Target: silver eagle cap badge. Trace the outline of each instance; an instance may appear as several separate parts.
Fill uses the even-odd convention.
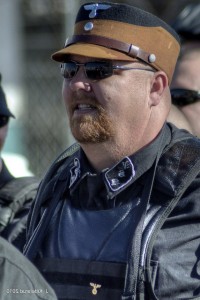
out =
[[[97,15],[97,11],[100,10],[106,10],[110,8],[111,6],[112,5],[102,4],[95,3],[97,4],[93,4],[85,5],[84,8],[86,10],[91,10],[90,15],[89,13],[89,18],[93,18]]]

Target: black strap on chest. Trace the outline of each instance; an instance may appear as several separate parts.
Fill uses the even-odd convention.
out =
[[[34,262],[46,279],[54,289],[59,300],[95,300],[93,299],[102,300],[111,299],[120,300],[124,284],[124,280],[126,268],[126,264],[121,263],[98,261],[75,260],[52,258],[45,258],[43,259],[36,259]]]
[[[139,270],[139,264],[141,252],[141,247],[142,237],[147,208],[149,204],[152,192],[155,177],[159,161],[165,145],[164,137],[164,133],[162,132],[161,140],[156,159],[153,165],[147,173],[147,179],[143,191],[141,201],[141,210],[140,208],[141,214],[139,223],[137,226],[135,234],[133,236],[128,256],[128,261],[126,271],[125,283],[124,288],[123,294],[121,300],[136,300],[137,294],[137,286]]]

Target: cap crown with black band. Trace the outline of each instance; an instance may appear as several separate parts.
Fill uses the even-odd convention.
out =
[[[12,117],[15,118],[15,117],[10,111],[7,105],[5,94],[1,86],[1,79],[2,77],[0,73],[0,116]]]
[[[65,47],[61,50],[53,54],[52,58],[57,61],[62,62],[65,60],[67,55],[79,55],[101,59],[132,61],[139,59],[145,62],[158,70],[163,70],[167,75],[170,83],[172,77],[180,49],[179,38],[175,31],[166,23],[152,14],[130,5],[115,3],[103,2],[101,3],[88,3],[81,6],[76,19],[73,36],[66,41]]]

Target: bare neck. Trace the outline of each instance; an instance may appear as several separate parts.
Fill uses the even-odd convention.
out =
[[[100,171],[104,169],[112,167],[114,165],[123,158],[123,157],[132,154],[126,152],[121,149],[118,149],[118,147],[109,143],[104,143],[100,144],[93,144],[81,145],[81,146],[89,161],[96,171]]]
[[[112,167],[114,165],[126,156],[129,156],[133,154],[148,144],[155,138],[156,134],[153,136],[149,135],[147,139],[141,139],[138,141],[136,136],[132,136],[132,138],[128,139],[122,141],[117,143],[112,141],[107,142],[98,144],[82,144],[81,146],[89,161],[96,171],[100,171],[104,169]]]

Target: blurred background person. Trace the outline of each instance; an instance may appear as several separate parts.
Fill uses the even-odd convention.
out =
[[[23,299],[40,300],[56,300],[57,298],[53,290],[36,268],[29,260],[12,245],[0,236],[0,257],[1,265],[0,288],[0,300],[19,300]]]
[[[1,86],[1,73],[0,75],[0,152],[1,152],[5,143],[6,138],[8,130],[8,125],[10,117],[15,118],[13,114],[10,111],[7,105],[6,101],[5,94]],[[9,180],[13,178],[14,178],[9,172],[2,158],[0,160],[0,172],[1,170],[0,177],[0,188]]]
[[[10,118],[14,118],[14,116],[9,109],[6,101],[6,97],[1,85],[1,73],[0,75],[0,235],[7,239],[7,240],[15,245],[18,249],[22,251],[25,240],[26,226],[27,217],[31,203],[35,196],[38,184],[38,180],[34,177],[23,177],[15,178],[9,171],[4,161],[1,156],[2,149],[5,143],[8,131],[9,123]]]
[[[173,123],[178,127],[187,129],[195,135],[200,137],[200,72],[199,74],[200,66],[200,3],[194,3],[186,6],[177,17],[173,25],[174,28],[180,36],[182,41],[182,49],[175,72],[171,86],[172,101],[173,105],[168,120]]]

